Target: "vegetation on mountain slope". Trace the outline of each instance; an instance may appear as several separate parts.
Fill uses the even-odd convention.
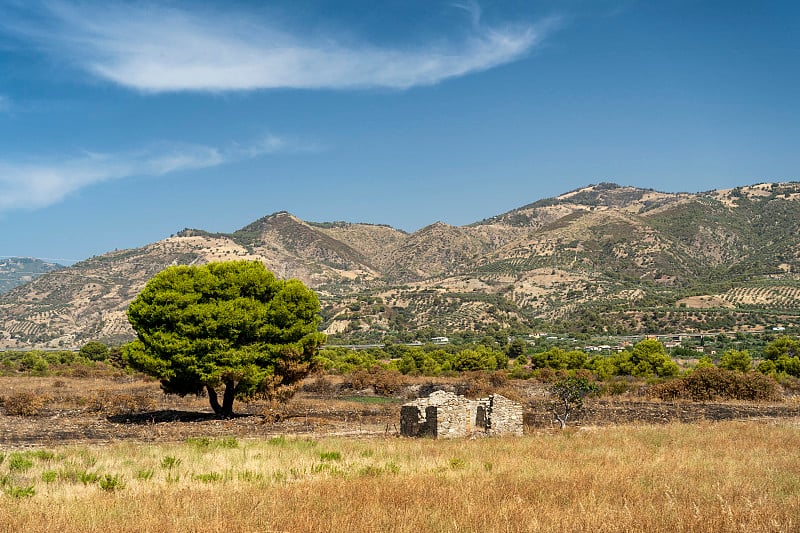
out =
[[[260,260],[281,278],[296,277],[318,292],[322,306],[324,329],[335,339],[380,343],[384,339],[423,339],[465,331],[522,333],[549,330],[578,333],[646,333],[765,329],[800,325],[800,182],[762,184],[700,193],[666,193],[606,183],[589,186],[460,228],[437,222],[409,235],[388,226],[344,223],[307,223],[285,212],[271,214],[231,234],[215,234],[191,229],[143,248],[113,252],[43,276],[0,297],[0,347],[73,347],[94,339],[113,341],[133,337],[123,312],[148,279],[167,266],[239,259]]]
[[[62,268],[62,265],[33,258],[15,257],[0,258],[0,294],[4,293],[16,287],[29,282],[41,275]]]

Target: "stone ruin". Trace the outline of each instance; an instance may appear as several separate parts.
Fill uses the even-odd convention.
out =
[[[420,398],[401,407],[400,418],[400,432],[402,436],[419,437],[448,438],[495,435],[508,435],[521,436],[523,432],[523,406],[498,394],[491,395],[487,398],[472,400],[446,391],[436,391],[426,398]]]

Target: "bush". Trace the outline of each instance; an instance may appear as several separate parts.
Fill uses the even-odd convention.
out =
[[[345,385],[355,390],[360,390],[371,387],[377,395],[391,396],[401,391],[404,387],[408,385],[408,379],[400,372],[396,370],[389,370],[378,366],[374,366],[368,370],[363,370],[352,372],[345,380]]]
[[[17,499],[31,497],[35,495],[35,490],[33,485],[24,487],[12,486],[7,487],[4,491],[9,497]]]
[[[750,372],[744,373],[717,368],[706,368],[698,369],[680,378],[653,386],[650,390],[650,394],[663,400],[676,400],[680,399],[698,401],[725,400],[765,401],[777,401],[781,399],[781,387],[773,378],[757,372]]]
[[[13,453],[9,456],[8,467],[9,471],[17,471],[24,472],[28,470],[33,467],[34,463],[28,456],[22,453]]]
[[[154,410],[158,405],[157,399],[145,394],[131,394],[102,392],[93,398],[90,404],[90,410],[102,413],[106,415],[121,415]]]
[[[709,356],[705,355],[700,357],[696,365],[695,364],[695,369],[708,368],[714,368],[715,366],[712,360]]]
[[[312,379],[305,382],[302,387],[303,391],[306,392],[323,396],[331,396],[337,392],[338,388],[331,380],[331,379],[324,375],[317,375]]]
[[[79,355],[92,361],[105,361],[108,357],[110,352],[108,347],[104,343],[93,341],[89,341],[79,349]]]
[[[41,414],[43,408],[51,399],[48,395],[29,392],[14,393],[4,397],[0,397],[0,406],[6,416],[37,416]]]
[[[534,373],[534,377],[542,383],[553,383],[556,379],[556,372],[552,368],[546,367],[537,369]]]
[[[598,379],[606,381],[610,379],[620,371],[615,364],[611,357],[606,357],[601,355],[597,355],[588,360],[587,367],[594,372]]]
[[[110,475],[112,474],[107,474],[98,480],[98,483],[101,489],[107,492],[113,492],[117,490],[125,489],[125,484],[121,478],[118,474]]]
[[[515,393],[507,388],[509,378],[507,372],[501,371],[490,372],[484,371],[463,372],[462,377],[465,380],[456,385],[456,393],[472,398],[485,397],[493,393],[498,392],[511,399],[517,400]]]
[[[463,350],[457,354],[453,366],[455,370],[460,371],[487,370],[496,368],[496,360],[492,357],[490,350]]]
[[[509,377],[516,379],[521,379],[526,380],[532,378],[534,374],[534,371],[520,364],[515,364],[512,368],[509,373]]]
[[[796,377],[800,377],[800,340],[796,340],[786,336],[782,336],[777,339],[766,346],[764,350],[764,354],[765,360],[774,362],[777,372],[783,372]]]
[[[724,353],[719,362],[718,367],[723,369],[735,371],[746,372],[750,370],[752,365],[752,361],[748,351],[746,350],[741,351],[733,350],[729,350]]]
[[[621,395],[626,393],[630,391],[631,387],[629,381],[619,379],[608,382],[604,388],[604,392],[612,396],[617,395]]]
[[[43,356],[37,352],[28,352],[20,359],[20,367],[24,370],[36,375],[45,375],[49,369],[49,364]]]
[[[370,351],[358,351],[340,347],[330,347],[321,349],[315,359],[315,365],[320,368],[326,371],[332,371],[343,374],[358,370],[365,370],[379,363],[377,359]]]
[[[757,371],[763,374],[774,374],[777,370],[775,362],[768,360],[762,360],[757,366]]]
[[[555,347],[547,351],[534,354],[531,359],[532,365],[537,368],[550,368],[556,370],[572,370],[582,368],[587,364],[587,354],[580,350],[574,350],[568,351]]]

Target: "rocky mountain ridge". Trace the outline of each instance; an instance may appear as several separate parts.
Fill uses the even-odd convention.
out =
[[[76,347],[90,339],[121,343],[133,335],[125,319],[126,306],[151,276],[169,265],[238,259],[260,260],[280,277],[297,277],[319,292],[323,306],[324,326],[329,334],[348,339],[376,341],[469,331],[560,329],[576,332],[644,332],[655,329],[760,328],[774,322],[796,324],[800,315],[800,182],[762,184],[700,193],[667,193],[606,183],[592,185],[525,206],[460,228],[437,222],[410,234],[388,226],[341,222],[321,223],[305,222],[284,211],[269,215],[231,234],[215,234],[193,228],[140,248],[111,252],[44,275],[0,297],[0,348],[43,347]]]

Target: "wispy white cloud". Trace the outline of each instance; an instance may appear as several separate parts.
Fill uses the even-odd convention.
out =
[[[183,171],[208,168],[274,153],[315,150],[313,146],[300,144],[270,135],[249,144],[235,144],[225,148],[186,144],[165,144],[127,153],[106,153],[86,152],[78,156],[45,162],[0,160],[0,211],[14,209],[34,209],[56,204],[72,193],[94,184],[138,176],[160,176]]]
[[[451,4],[453,7],[465,10],[470,16],[472,24],[474,28],[479,28],[482,14],[482,10],[476,0],[469,0],[469,1],[461,3],[456,2],[456,3]]]
[[[11,102],[9,98],[1,94],[0,95],[0,113],[2,113],[11,111]]]
[[[264,15],[210,12],[194,5],[191,11],[149,3],[86,3],[76,4],[53,0],[45,5],[49,18],[8,24],[6,29],[32,40],[96,76],[127,87],[149,92],[249,90],[281,88],[332,89],[380,87],[402,89],[420,85],[436,84],[446,79],[484,70],[520,59],[537,45],[554,26],[553,18],[538,24],[519,24],[502,27],[482,26],[480,7],[473,1],[456,5],[469,12],[473,25],[467,35],[455,40],[388,48],[365,42],[355,43],[329,35],[312,37],[308,31],[288,30]]]

